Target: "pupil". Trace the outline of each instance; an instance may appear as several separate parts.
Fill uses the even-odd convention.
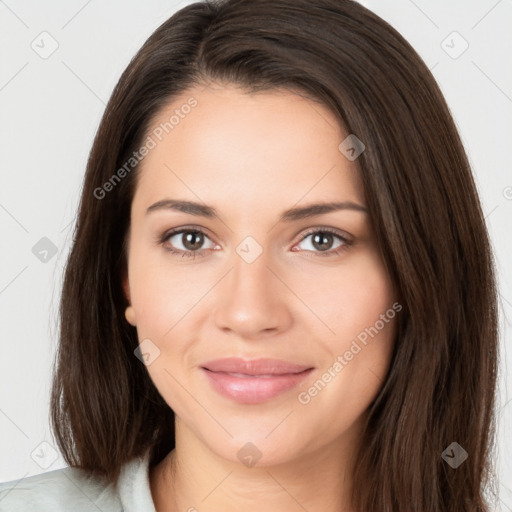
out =
[[[203,242],[202,238],[202,234],[198,232],[189,232],[185,234],[185,237],[184,246],[189,250],[199,249]],[[196,240],[194,244],[194,239]]]
[[[331,244],[332,242],[332,235],[327,233],[323,234],[316,233],[313,238],[313,244],[317,249],[322,250],[327,250]]]

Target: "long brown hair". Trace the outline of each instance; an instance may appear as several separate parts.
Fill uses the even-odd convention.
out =
[[[497,357],[497,297],[493,260],[484,219],[469,164],[448,107],[430,71],[412,47],[388,23],[352,0],[229,0],[197,2],[178,11],[151,35],[122,75],[108,103],[89,156],[72,246],[65,272],[60,309],[60,337],[51,397],[51,424],[66,463],[116,480],[122,464],[151,448],[151,465],[158,463],[174,446],[174,415],[153,384],[144,365],[133,355],[138,343],[136,330],[124,320],[126,301],[121,284],[126,268],[126,238],[138,167],[125,165],[147,137],[150,121],[163,106],[190,87],[211,81],[237,85],[248,92],[277,89],[297,90],[332,109],[344,130],[357,136],[366,147],[358,159],[368,209],[383,257],[403,305],[390,369],[378,395],[371,404],[354,475],[353,504],[357,511],[457,512],[489,510],[485,490],[493,484],[492,458]],[[469,455],[455,470],[441,455],[454,441]],[[111,177],[124,166],[125,172],[115,183]]]

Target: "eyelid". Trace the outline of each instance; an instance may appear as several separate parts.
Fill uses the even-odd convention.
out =
[[[168,238],[174,235],[179,234],[185,232],[197,232],[201,233],[206,236],[213,242],[212,237],[207,229],[201,226],[191,225],[186,225],[178,227],[169,229],[164,231],[162,235],[156,236],[159,240]]]
[[[162,243],[162,244],[172,237],[179,234],[191,232],[199,233],[203,235],[207,238],[214,244],[217,246],[220,245],[214,241],[205,228],[197,226],[188,225],[186,226],[182,226],[177,228],[173,228],[165,231],[161,236],[157,236],[157,242]],[[201,249],[197,251],[190,251],[198,253],[203,250],[209,250],[207,249]],[[180,249],[176,251],[181,251]]]
[[[295,243],[298,243],[302,241],[310,235],[315,234],[319,232],[326,232],[334,235],[338,237],[347,243],[352,243],[352,237],[346,233],[340,230],[333,228],[325,226],[316,226],[311,228],[310,228],[303,234],[302,234],[300,239]]]

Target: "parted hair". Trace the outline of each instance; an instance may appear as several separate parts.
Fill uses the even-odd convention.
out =
[[[163,107],[192,86],[211,83],[234,84],[248,93],[277,90],[297,91],[331,109],[345,132],[356,135],[366,146],[357,161],[372,225],[387,269],[402,303],[390,368],[379,392],[370,405],[353,478],[353,508],[360,512],[464,512],[489,511],[487,489],[492,489],[498,337],[497,296],[493,255],[470,165],[448,106],[431,72],[410,44],[388,23],[353,0],[208,0],[183,7],[154,31],[123,72],[109,100],[89,154],[70,252],[65,267],[59,314],[59,337],[52,382],[50,419],[55,438],[66,462],[116,482],[123,463],[150,450],[152,467],[174,449],[174,413],[156,389],[143,363],[133,354],[138,345],[137,332],[123,317],[128,304],[121,285],[127,270],[127,234],[139,165],[135,165],[107,194],[97,193],[145,141],[152,120]],[[442,457],[443,451],[456,441],[469,455],[461,465],[453,469]]]

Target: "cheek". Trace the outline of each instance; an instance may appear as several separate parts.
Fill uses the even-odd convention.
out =
[[[392,354],[396,331],[396,318],[402,308],[395,301],[393,285],[377,250],[361,251],[334,272],[316,275],[315,286],[306,286],[302,289],[303,297],[307,295],[307,302],[329,329],[317,321],[315,329],[321,355],[319,379],[304,401],[314,397],[314,401],[317,405],[328,402],[337,404],[341,401],[345,406],[345,413],[350,411],[356,416],[361,413],[376,395],[384,380]],[[317,399],[317,395],[323,395]]]
[[[324,429],[326,437],[332,438],[347,429],[363,415],[383,385],[390,364],[396,332],[396,321],[401,307],[394,300],[393,288],[384,267],[374,255],[358,258],[358,263],[337,274],[336,279],[329,279],[324,289],[323,302],[318,298],[315,306],[323,313],[322,319],[334,332],[320,338],[319,342],[324,350],[319,371],[314,378],[299,390],[298,401],[306,414],[312,418],[310,428],[311,437],[320,428]],[[329,426],[325,427],[325,410],[329,415]]]
[[[303,279],[298,293],[330,330],[323,328],[325,335],[320,339],[329,340],[327,344],[332,348],[341,349],[356,335],[373,325],[392,305],[394,301],[393,286],[383,263],[376,250],[364,250],[357,253],[348,258],[336,268],[323,268],[318,272]]]
[[[209,287],[207,282],[196,273],[188,271],[191,267],[186,266],[181,268],[170,263],[171,255],[167,256],[161,250],[145,251],[139,248],[135,248],[130,255],[130,289],[132,297],[132,304],[136,312],[139,337],[153,337],[157,340],[162,340],[166,335],[170,336],[173,328],[199,301]]]

